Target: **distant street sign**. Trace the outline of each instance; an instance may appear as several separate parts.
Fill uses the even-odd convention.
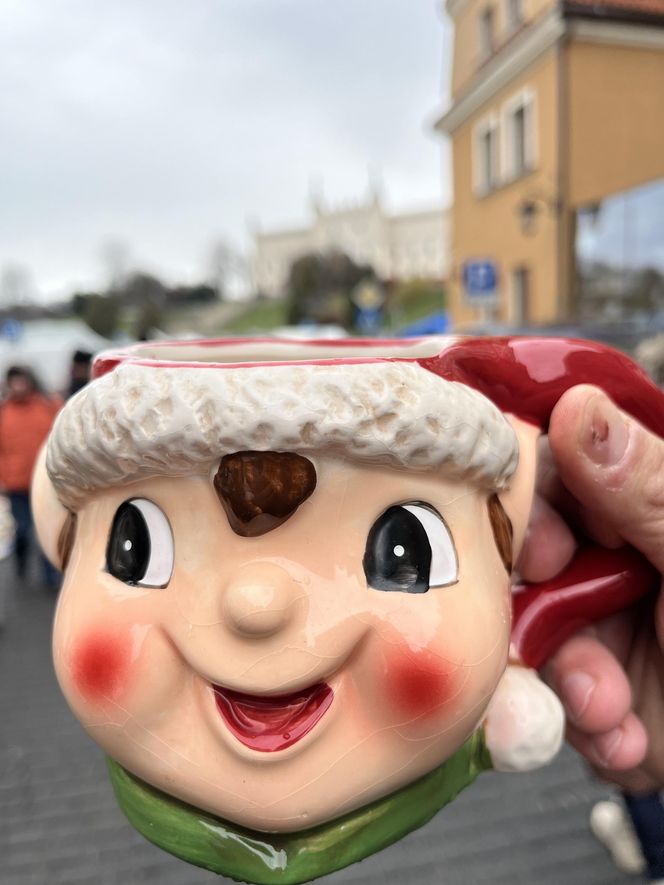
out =
[[[382,326],[383,318],[383,313],[382,308],[369,308],[356,311],[355,323],[357,330],[361,333],[367,335],[376,335]]]
[[[23,332],[23,325],[17,320],[13,318],[9,318],[4,321],[0,327],[0,336],[11,342],[16,342],[21,336]]]
[[[361,334],[372,336],[378,333],[383,323],[383,308],[385,301],[385,291],[383,287],[378,281],[371,279],[366,279],[357,284],[351,293],[351,300],[355,306],[355,327]]]
[[[463,263],[463,283],[466,296],[469,301],[487,303],[495,299],[497,295],[498,279],[497,264],[490,260],[470,260]]]

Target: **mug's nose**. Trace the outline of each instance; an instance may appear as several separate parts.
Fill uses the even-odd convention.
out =
[[[298,591],[292,577],[282,568],[276,564],[259,562],[245,566],[237,571],[228,585],[224,599],[224,611],[229,627],[236,633],[253,637],[268,636],[284,629],[293,618]]]

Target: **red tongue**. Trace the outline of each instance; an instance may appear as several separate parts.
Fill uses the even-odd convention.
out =
[[[232,732],[244,745],[258,751],[269,752],[285,749],[298,741],[316,725],[331,704],[333,697],[332,689],[326,683],[320,683],[305,690],[289,695],[265,697],[244,694],[213,685],[217,708]]]

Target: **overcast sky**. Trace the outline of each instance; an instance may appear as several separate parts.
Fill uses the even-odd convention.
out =
[[[369,175],[382,179],[390,208],[396,211],[450,202],[444,142],[431,132],[431,123],[447,96],[450,32],[443,22],[440,0],[183,0],[48,0],[4,0],[0,6],[0,54],[3,86],[0,94],[0,270],[16,263],[28,267],[42,298],[101,283],[106,272],[101,247],[111,239],[128,243],[134,265],[162,274],[170,281],[202,278],[211,244],[222,237],[241,248],[248,246],[247,221],[260,221],[264,229],[307,222],[307,198],[313,183],[332,205],[365,197]]]

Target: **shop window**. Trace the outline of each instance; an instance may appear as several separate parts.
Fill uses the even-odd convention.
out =
[[[664,228],[664,177],[619,193],[608,195],[602,200],[580,208],[576,214],[575,262],[576,266],[576,299],[580,317],[616,321],[635,316],[650,320],[664,315],[664,251],[662,247],[662,232]]]

